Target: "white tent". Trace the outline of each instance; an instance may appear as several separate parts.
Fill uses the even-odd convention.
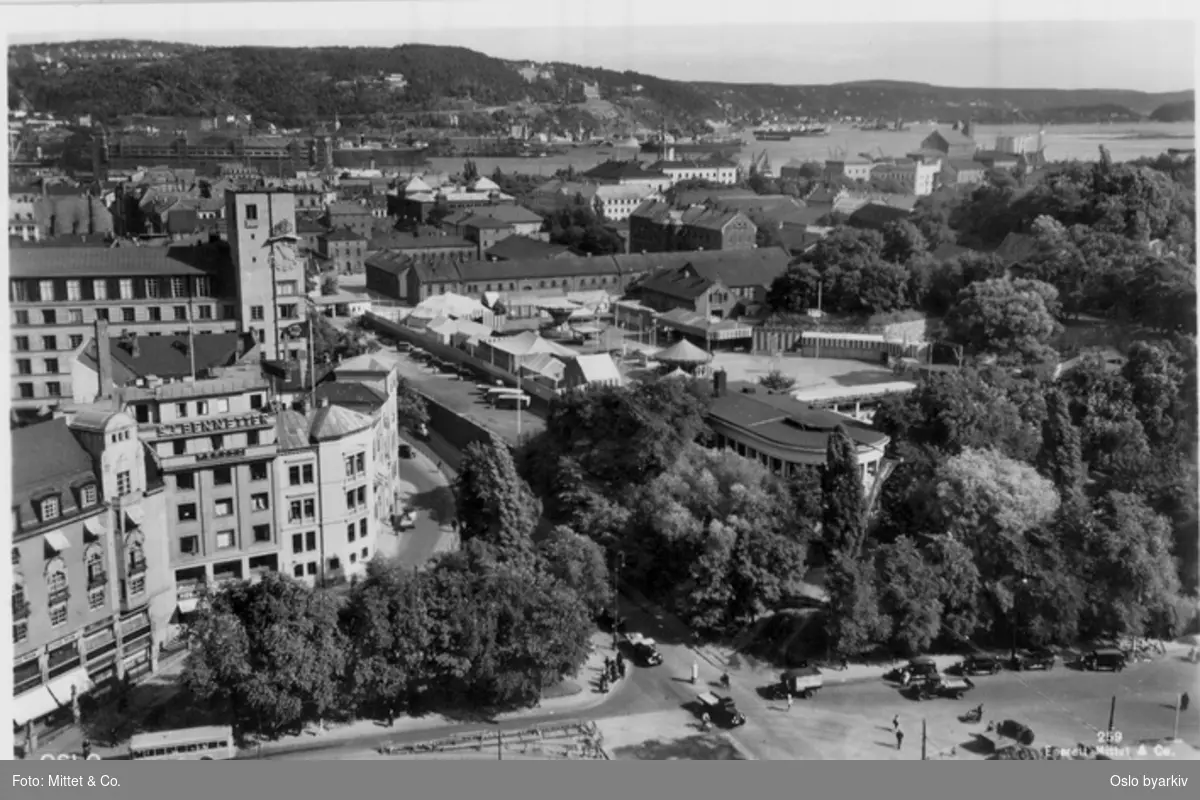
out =
[[[431,296],[414,308],[411,316],[416,317],[431,319],[441,316],[453,318],[478,319],[484,316],[487,310],[482,304],[475,300],[465,296],[452,293]]]

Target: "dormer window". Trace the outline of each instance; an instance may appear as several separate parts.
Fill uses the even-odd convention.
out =
[[[82,489],[80,494],[81,502],[81,506],[86,508],[95,505],[98,501],[98,492],[96,484],[86,484]]]
[[[41,522],[45,522],[60,517],[60,504],[58,496],[44,497],[39,504],[39,514]]]

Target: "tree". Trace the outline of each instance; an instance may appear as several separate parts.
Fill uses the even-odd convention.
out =
[[[1073,497],[1082,489],[1087,474],[1082,462],[1081,436],[1071,418],[1069,401],[1062,391],[1056,389],[1048,392],[1046,397],[1047,417],[1043,424],[1042,445],[1038,456],[1037,465],[1042,474],[1053,482],[1064,498]]]
[[[885,260],[899,264],[907,264],[914,258],[928,251],[928,243],[925,236],[916,225],[909,221],[902,220],[885,224],[883,231],[883,247],[881,255]]]
[[[985,577],[983,588],[995,616],[1005,617],[1012,608],[1013,588],[1028,571],[1031,549],[1029,534],[1053,519],[1061,502],[1052,484],[1030,466],[1008,459],[996,451],[990,450],[967,450],[949,459],[938,468],[935,479],[938,528],[962,543],[971,551],[974,564],[980,575]]]
[[[376,559],[368,563],[366,577],[351,588],[349,600],[342,608],[340,625],[350,646],[348,657],[348,673],[356,702],[363,710],[388,715],[414,706],[429,674],[427,659],[430,624],[420,578],[405,567]]]
[[[611,607],[613,588],[604,551],[596,542],[575,532],[566,526],[556,526],[545,540],[540,543],[539,550],[545,562],[547,571],[564,585],[572,588],[594,616]]]
[[[902,655],[911,656],[925,652],[941,632],[941,605],[938,595],[937,572],[925,559],[913,540],[902,536],[893,543],[882,548],[878,554],[880,607],[891,620],[891,648]]]
[[[758,382],[767,389],[785,391],[791,388],[795,383],[795,379],[782,373],[780,370],[773,370],[764,375],[759,378]]]
[[[1133,405],[1152,446],[1169,441],[1176,425],[1184,420],[1182,386],[1185,372],[1178,367],[1169,347],[1139,340],[1130,345],[1122,371],[1122,375],[1128,384]]]
[[[1167,521],[1147,507],[1139,496],[1113,492],[1100,505],[1099,519],[1083,531],[1083,552],[1087,558],[1085,583],[1089,588],[1088,624],[1094,633],[1102,635],[1127,635],[1172,638],[1178,634],[1180,620],[1175,617],[1174,602],[1179,592],[1178,576],[1170,551],[1171,534]]]
[[[468,159],[464,162],[463,173],[462,173],[464,182],[471,183],[480,177],[478,168],[475,162],[471,159]]]
[[[184,672],[184,684],[201,700],[231,709],[241,728],[271,734],[321,718],[337,704],[345,666],[347,644],[338,627],[336,602],[330,597],[272,572],[256,583],[237,582],[210,597],[190,631],[191,646]]]
[[[944,321],[949,337],[975,353],[990,353],[1024,363],[1041,363],[1053,357],[1050,341],[1062,329],[1055,319],[1057,309],[1057,290],[1039,281],[1020,279],[993,279],[971,284],[961,291],[954,306],[950,308]]]
[[[828,437],[826,461],[822,475],[823,525],[822,535],[827,554],[844,553],[852,558],[857,558],[865,536],[865,510],[863,484],[855,446],[844,427],[840,426]]]
[[[460,467],[456,487],[456,504],[462,540],[478,539],[495,548],[505,556],[517,557],[531,550],[533,533],[541,512],[539,501],[518,473],[507,445],[494,435],[487,442],[474,442],[466,448]]]
[[[828,601],[825,629],[831,650],[844,657],[856,656],[868,650],[876,644],[887,639],[890,632],[890,620],[881,611],[875,580],[874,565],[865,561],[858,561],[841,551],[835,552],[826,570],[825,585]]]
[[[426,399],[405,377],[399,377],[397,385],[397,414],[402,423],[410,427],[417,427],[428,424],[429,417]]]

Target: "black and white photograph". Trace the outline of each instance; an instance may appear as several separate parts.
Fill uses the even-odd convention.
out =
[[[0,3],[7,60],[7,347],[11,354],[6,449],[11,599],[0,758],[31,761],[376,761],[405,771],[420,761],[632,761],[1124,761],[1096,780],[1176,772],[1200,758],[1200,501],[1196,265],[1195,10],[1186,2],[855,3],[418,0],[414,2]]]

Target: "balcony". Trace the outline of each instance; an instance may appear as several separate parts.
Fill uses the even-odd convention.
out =
[[[89,590],[104,586],[107,582],[107,573],[101,570],[102,571],[93,571],[88,574],[88,588]]]
[[[66,588],[61,589],[49,592],[48,597],[48,605],[53,606],[67,603],[70,596],[70,591]]]
[[[147,570],[147,563],[144,557],[132,559],[129,563],[127,571],[129,575],[137,575],[144,574]]]

